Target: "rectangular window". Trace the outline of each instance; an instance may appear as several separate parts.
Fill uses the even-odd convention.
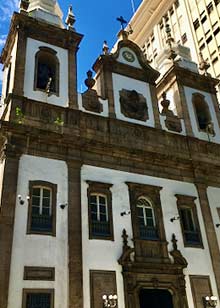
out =
[[[185,246],[195,247],[199,247],[202,248],[202,242],[199,224],[197,216],[196,206],[195,201],[196,197],[180,195],[176,195],[177,200],[177,204],[180,218],[181,227],[183,235],[183,238]]]
[[[54,290],[52,289],[24,289],[23,292],[23,303],[22,308],[39,308],[37,307],[44,308],[53,308],[54,306]]]
[[[28,225],[28,233],[37,233],[42,234],[55,235],[56,223],[56,185],[54,184],[42,181],[31,181],[29,186],[30,194],[29,206]]]
[[[158,236],[154,215],[154,210],[153,206],[146,198],[142,197],[139,197],[137,201],[137,218],[139,227],[140,237],[142,239],[158,240]]]
[[[89,185],[88,190],[88,202],[89,224],[89,235],[90,239],[106,239],[113,240],[113,234],[112,211],[112,201],[110,187],[113,185],[109,184],[87,181]]]

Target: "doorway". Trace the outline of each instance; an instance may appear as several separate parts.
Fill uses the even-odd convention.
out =
[[[171,293],[167,290],[159,289],[142,289],[140,292],[139,296],[140,304],[140,308],[173,308],[173,302]]]

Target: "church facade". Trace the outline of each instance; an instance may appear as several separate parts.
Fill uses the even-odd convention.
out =
[[[218,81],[204,71],[198,71],[198,66],[190,60],[189,50],[181,46],[168,46],[161,54],[160,72],[153,69],[146,61],[140,48],[129,39],[129,33],[122,29],[119,33],[119,39],[112,53],[105,47],[93,66],[96,75],[94,80],[89,70],[85,83],[88,89],[82,94],[77,93],[76,55],[82,36],[74,30],[75,17],[70,7],[67,19],[67,30],[62,23],[62,12],[54,1],[31,1],[21,0],[20,13],[13,14],[9,34],[0,59],[4,66],[1,117],[1,157],[0,172],[1,201],[0,224],[0,308],[97,308],[106,307],[131,308],[201,308],[219,305],[220,287],[220,133],[220,117],[215,88]],[[109,300],[109,294],[118,297]]]

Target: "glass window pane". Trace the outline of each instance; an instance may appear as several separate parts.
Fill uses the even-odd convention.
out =
[[[106,206],[104,205],[100,205],[100,213],[102,213],[106,214]]]
[[[43,208],[42,211],[42,215],[45,216],[50,216],[50,209],[48,208]]]
[[[33,188],[32,193],[32,195],[36,196],[40,196],[40,188]]]
[[[97,213],[97,205],[96,204],[92,204],[90,205],[91,211],[92,212]]]
[[[107,221],[107,216],[104,214],[100,214],[100,221],[103,221],[101,222],[106,221]]]
[[[93,195],[90,195],[90,205],[91,203],[96,204],[97,202],[97,196]]]
[[[147,218],[147,226],[150,227],[154,227],[154,223],[153,219]]]
[[[50,199],[48,198],[43,198],[43,202],[42,203],[43,207],[50,207]]]
[[[153,217],[153,212],[151,208],[147,208],[145,209],[146,217]]]
[[[43,197],[47,197],[50,198],[51,190],[45,189],[43,189]]]
[[[106,205],[106,201],[105,197],[101,196],[99,196],[99,203],[104,205],[105,203]]]
[[[32,215],[39,215],[40,213],[40,208],[38,207],[33,206],[32,209]]]
[[[138,217],[138,219],[139,225],[143,225],[144,226],[145,225],[144,218],[142,217]]]
[[[32,206],[40,206],[40,198],[38,196],[36,197],[37,196],[32,196]]]
[[[143,209],[144,208],[138,207],[137,209],[138,215],[139,217],[143,217],[144,216]]]
[[[93,213],[92,211],[91,216],[91,220],[93,221],[97,221],[97,213]]]
[[[46,308],[50,308],[51,306],[51,298],[50,294],[44,293],[30,293],[28,294],[27,295],[26,308],[39,308],[37,307]]]
[[[193,231],[195,230],[195,228],[192,215],[192,213],[193,215],[192,210],[188,209],[187,212],[188,227],[188,230]]]

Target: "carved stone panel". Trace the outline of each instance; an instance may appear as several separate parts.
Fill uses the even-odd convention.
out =
[[[55,279],[55,268],[51,267],[33,267],[25,266],[24,269],[24,280],[39,280],[54,281]]]
[[[204,297],[213,295],[212,293],[209,276],[190,276],[190,280],[192,291],[194,303],[195,308],[204,308],[204,303],[203,299]]]
[[[103,308],[103,303],[102,296],[104,295],[117,294],[116,279],[116,275],[115,271],[110,271],[94,270],[90,270],[90,284],[91,304],[91,308]]]
[[[178,117],[174,115],[170,116],[166,115],[166,117],[165,124],[168,130],[178,132],[180,132],[178,133],[182,132],[182,128],[181,121]]]
[[[82,94],[82,104],[85,109],[92,112],[101,113],[103,110],[103,105],[100,103],[99,98],[96,91],[91,89],[88,89],[87,91]]]
[[[145,121],[149,119],[147,103],[146,99],[143,95],[139,93],[134,90],[129,91],[131,90],[121,89],[123,90],[119,91],[120,97],[120,101],[121,113],[126,117],[142,121]]]

